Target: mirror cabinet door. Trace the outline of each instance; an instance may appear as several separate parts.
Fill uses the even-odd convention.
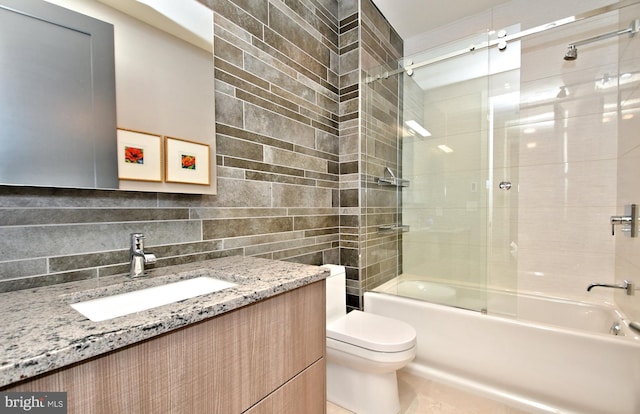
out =
[[[113,26],[105,22],[40,1],[24,0],[0,0],[0,149],[0,184],[84,188],[118,188],[116,155],[114,147],[116,119]]]
[[[0,0],[0,185],[12,185],[125,190],[179,193],[216,194],[214,81],[213,54],[213,11],[195,0],[184,0],[180,4],[181,19],[174,19],[178,6],[171,3],[168,9],[159,10],[133,0]],[[118,128],[161,138],[147,155],[155,161],[143,166],[149,170],[153,164],[153,174],[128,174],[118,170],[128,160],[118,150]],[[187,154],[198,162],[169,171],[164,137],[170,137],[189,144],[197,152]],[[130,144],[142,148],[142,142]]]

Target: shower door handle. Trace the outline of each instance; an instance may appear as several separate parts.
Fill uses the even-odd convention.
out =
[[[503,181],[498,184],[499,189],[507,191],[511,189],[512,185],[512,183],[508,181]]]

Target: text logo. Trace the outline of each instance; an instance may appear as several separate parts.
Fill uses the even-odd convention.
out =
[[[39,414],[67,414],[67,392],[0,392],[0,414],[22,414],[26,413]]]

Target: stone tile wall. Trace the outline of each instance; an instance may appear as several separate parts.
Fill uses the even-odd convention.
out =
[[[347,275],[347,307],[360,308],[360,231],[360,202],[359,193],[360,183],[359,179],[360,167],[360,132],[359,128],[360,110],[360,93],[359,89],[360,77],[359,57],[360,53],[360,15],[357,0],[341,0],[340,5],[340,23],[339,27],[340,63],[341,72],[340,81],[340,159],[340,263],[346,267]]]
[[[403,41],[370,1],[363,0],[361,7],[361,54],[360,63],[363,79],[374,77],[379,79],[362,84],[362,106],[360,119],[362,134],[362,139],[360,143],[361,165],[360,213],[361,225],[360,297],[363,292],[374,288],[394,277],[400,273],[401,262],[402,233],[395,231],[379,231],[379,226],[398,225],[402,224],[401,209],[401,188],[378,185],[377,179],[385,176],[385,169],[389,168],[396,177],[402,177],[402,170],[399,158],[402,143],[400,136],[402,121],[399,110],[401,106],[402,74],[386,76],[384,72],[391,72],[399,68],[398,63],[403,54]]]
[[[340,231],[340,260],[347,270],[347,307],[355,309],[362,308],[362,294],[369,289],[396,275],[398,270],[400,238],[397,234],[377,234],[377,225],[399,223],[396,188],[380,188],[372,182],[382,174],[387,165],[400,175],[398,160],[398,137],[397,133],[399,88],[397,77],[363,86],[362,80],[366,77],[369,70],[383,66],[395,68],[402,53],[403,45],[402,40],[370,0],[340,0]]]

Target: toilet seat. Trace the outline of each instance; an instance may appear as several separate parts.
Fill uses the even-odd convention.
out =
[[[326,330],[327,338],[353,345],[375,352],[393,353],[406,351],[412,349],[416,343],[416,333],[414,328],[407,323],[375,314],[354,310],[327,325]]]

